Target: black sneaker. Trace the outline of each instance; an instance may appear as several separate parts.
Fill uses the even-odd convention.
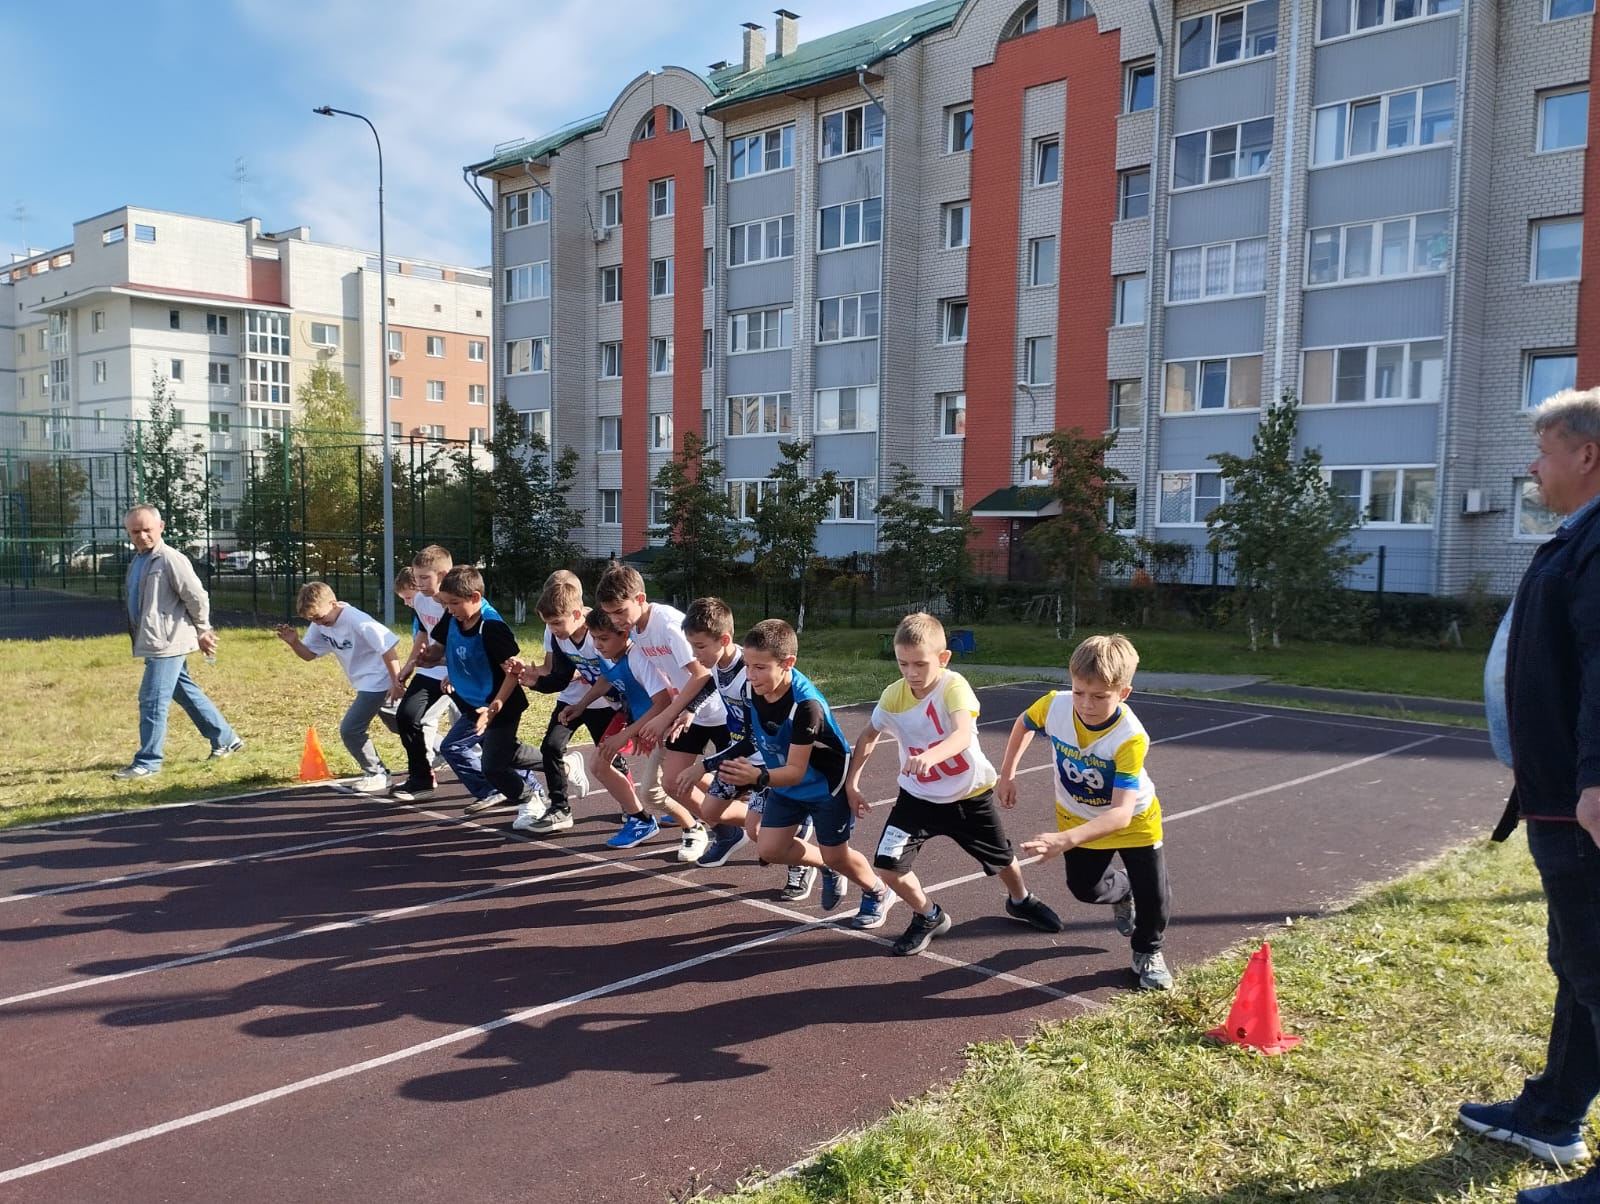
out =
[[[1005,906],[1006,912],[1010,917],[1041,931],[1049,933],[1060,933],[1064,928],[1059,916],[1036,896],[1030,892],[1021,903],[1013,902],[1008,896]]]
[[[910,924],[903,934],[892,946],[892,953],[897,956],[907,956],[919,954],[925,950],[934,938],[948,932],[952,925],[952,919],[946,910],[936,904],[933,916],[924,916],[919,913],[914,913]]]
[[[436,791],[436,784],[434,776],[430,771],[429,777],[421,781],[406,781],[391,791],[391,797],[398,801],[405,802],[423,801],[432,797]]]

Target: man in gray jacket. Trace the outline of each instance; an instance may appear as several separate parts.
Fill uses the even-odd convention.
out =
[[[132,763],[112,774],[117,781],[149,777],[160,770],[170,704],[176,700],[211,744],[211,759],[223,758],[243,748],[243,742],[186,671],[186,656],[198,649],[213,655],[219,641],[209,622],[209,598],[187,557],[161,540],[164,524],[157,507],[139,503],[128,510],[123,524],[135,553],[126,578],[129,620],[134,656],[144,658],[145,667],[139,694],[140,748]]]

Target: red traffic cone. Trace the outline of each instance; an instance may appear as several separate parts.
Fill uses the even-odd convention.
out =
[[[307,731],[299,771],[299,780],[303,782],[323,781],[333,778],[313,725]]]
[[[1251,957],[1241,981],[1225,1025],[1208,1031],[1207,1036],[1253,1048],[1267,1055],[1281,1054],[1299,1044],[1303,1038],[1282,1034],[1269,943],[1264,943]]]

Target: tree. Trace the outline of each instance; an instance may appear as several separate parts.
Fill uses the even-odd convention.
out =
[[[1253,439],[1250,457],[1220,452],[1209,457],[1218,464],[1224,487],[1224,500],[1207,517],[1208,545],[1214,552],[1231,552],[1234,558],[1235,594],[1246,616],[1252,652],[1258,650],[1263,628],[1276,648],[1285,629],[1314,623],[1341,594],[1346,571],[1367,557],[1350,549],[1347,540],[1357,521],[1352,509],[1322,476],[1320,451],[1307,448],[1296,457],[1298,400],[1287,391],[1266,413]]]
[[[804,441],[785,441],[778,444],[782,461],[771,470],[754,515],[756,575],[768,584],[792,587],[797,616],[796,629],[803,632],[809,581],[812,575],[817,529],[840,491],[836,473],[829,471],[814,479],[805,475],[804,467],[810,448]]]
[[[1041,487],[1060,511],[1041,522],[1023,537],[1034,548],[1057,586],[1056,638],[1063,639],[1061,592],[1068,594],[1069,637],[1076,633],[1080,590],[1094,587],[1102,564],[1125,562],[1130,556],[1129,541],[1114,529],[1111,518],[1112,502],[1124,492],[1125,473],[1106,465],[1103,458],[1116,441],[1116,434],[1097,438],[1084,435],[1080,428],[1050,433],[1043,447],[1023,457],[1023,462],[1042,466],[1049,471],[1049,483]]]
[[[744,534],[722,480],[723,466],[697,432],[685,432],[680,452],[657,472],[652,484],[665,495],[665,522],[649,531],[652,536],[666,540],[653,567],[653,576],[688,600],[714,591],[729,578],[731,567],[753,544]]]
[[[493,437],[485,445],[495,458],[490,478],[493,524],[490,561],[498,589],[522,600],[556,568],[567,568],[584,554],[572,539],[571,532],[583,524],[583,512],[570,506],[567,498],[578,473],[579,456],[570,446],[552,459],[544,437],[524,426],[522,416],[503,399],[495,404]]]
[[[325,363],[318,363],[297,393],[299,424],[293,432],[301,476],[294,484],[303,498],[303,535],[314,550],[308,551],[306,570],[322,576],[349,564],[355,549],[353,545],[347,551],[338,544],[356,534],[359,526],[359,488],[365,467],[359,463],[367,448],[356,407],[343,375]],[[373,469],[381,476],[381,460]]]
[[[149,419],[133,423],[125,438],[125,448],[131,458],[135,500],[156,506],[164,519],[166,541],[180,548],[194,542],[202,542],[210,526],[210,503],[215,484],[207,471],[207,448],[203,435],[186,431],[172,399],[169,379],[153,365]]]
[[[976,529],[967,510],[948,517],[937,507],[921,502],[922,484],[913,471],[900,463],[894,463],[894,482],[889,492],[881,496],[874,510],[879,516],[879,561],[894,579],[904,583],[909,603],[937,596],[952,597],[972,574],[968,540]]]

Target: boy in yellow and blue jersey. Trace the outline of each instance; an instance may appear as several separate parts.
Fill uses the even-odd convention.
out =
[[[1170,909],[1159,800],[1144,764],[1149,742],[1145,729],[1126,703],[1138,662],[1138,653],[1123,635],[1089,637],[1076,648],[1069,662],[1072,692],[1053,691],[1037,700],[1012,726],[995,792],[1003,807],[1015,805],[1017,764],[1036,732],[1043,731],[1052,744],[1057,830],[1022,842],[1022,852],[1043,857],[1064,854],[1068,888],[1079,901],[1111,905],[1117,930],[1131,939],[1133,969],[1143,990],[1170,990],[1174,980],[1161,951]]]

